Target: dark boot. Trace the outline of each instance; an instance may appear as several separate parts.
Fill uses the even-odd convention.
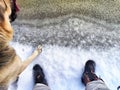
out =
[[[81,79],[82,83],[86,86],[87,83],[98,79],[97,75],[95,73],[95,67],[96,65],[94,61],[92,60],[88,60],[85,65],[83,74],[82,75]]]
[[[120,89],[120,86],[118,86],[117,89],[118,90]]]
[[[33,68],[33,72],[35,84],[37,83],[41,83],[47,85],[48,85],[46,80],[45,77],[43,70],[40,65],[36,64]]]
[[[89,73],[93,72],[94,74],[95,70],[96,64],[93,60],[88,60],[85,65],[84,71]]]

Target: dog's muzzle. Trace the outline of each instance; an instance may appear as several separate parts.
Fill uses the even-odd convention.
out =
[[[19,8],[16,3],[16,0],[11,0],[11,12],[12,10],[10,17],[10,22],[16,21],[15,20],[17,17],[17,13],[19,10]]]

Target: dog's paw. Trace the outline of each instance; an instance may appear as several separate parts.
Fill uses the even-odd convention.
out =
[[[37,45],[39,46],[35,49],[34,54],[39,55],[42,51],[42,46],[41,45]]]
[[[38,45],[37,49],[38,53],[42,52],[42,46],[40,45]]]

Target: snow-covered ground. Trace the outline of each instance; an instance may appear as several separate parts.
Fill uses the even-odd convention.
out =
[[[89,59],[94,59],[97,65],[96,70],[97,75],[101,77],[105,82],[110,89],[112,90],[116,90],[117,86],[120,85],[120,77],[119,79],[120,73],[120,48],[112,48],[108,50],[100,50],[92,49],[86,50],[79,47],[74,48],[58,46],[59,45],[45,45],[44,47],[43,45],[43,50],[41,54],[35,59],[33,63],[32,62],[25,71],[21,74],[17,83],[17,89],[13,88],[13,86],[10,86],[9,90],[32,90],[33,86],[33,80],[32,71],[33,65],[37,64],[36,63],[41,65],[44,71],[49,85],[51,89],[52,90],[84,90],[84,86],[82,84],[80,79],[85,62]],[[12,42],[11,44],[15,49],[18,55],[24,60],[31,54],[34,49],[34,48],[30,46],[24,45],[18,43]]]
[[[108,87],[112,90],[116,90],[117,86],[119,86],[120,84],[120,51],[120,25],[115,25],[111,23],[107,23],[104,21],[93,19],[87,17],[71,15],[69,15],[64,17],[60,17],[54,20],[55,19],[36,20],[32,20],[27,22],[25,21],[20,21],[16,22],[13,24],[14,32],[14,38],[11,44],[15,49],[17,53],[21,58],[23,60],[25,60],[33,51],[37,45],[41,43],[43,45],[43,49],[41,54],[36,58],[20,76],[18,82],[11,86],[10,86],[9,90],[32,90],[33,86],[33,82],[32,69],[33,67],[36,63],[41,65],[44,71],[49,85],[51,89],[52,90],[84,90],[85,87],[82,85],[81,80],[80,80],[83,69],[85,62],[89,59],[91,59],[95,61],[97,65],[96,70],[97,75],[103,79]]]

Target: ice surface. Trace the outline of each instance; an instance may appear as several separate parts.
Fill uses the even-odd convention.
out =
[[[17,87],[12,85],[9,88],[9,90],[32,90],[33,86],[33,80],[32,71],[33,65],[37,64],[36,63],[41,65],[44,71],[49,85],[51,89],[52,90],[84,90],[84,87],[81,82],[80,79],[85,62],[89,59],[94,59],[97,65],[96,70],[97,75],[101,77],[105,82],[110,89],[112,90],[116,90],[117,86],[120,85],[120,66],[119,68],[120,62],[120,52],[119,48],[112,48],[108,50],[97,50],[93,49],[85,50],[79,47],[78,48],[62,47],[58,46],[46,45],[47,46],[43,46],[43,49],[41,54],[29,65],[25,71],[21,74],[17,83]],[[23,60],[24,60],[33,52],[34,48],[30,46],[24,45],[20,45],[22,44],[12,42],[11,44],[15,49],[17,53],[21,58]],[[14,88],[16,87],[17,89]]]

